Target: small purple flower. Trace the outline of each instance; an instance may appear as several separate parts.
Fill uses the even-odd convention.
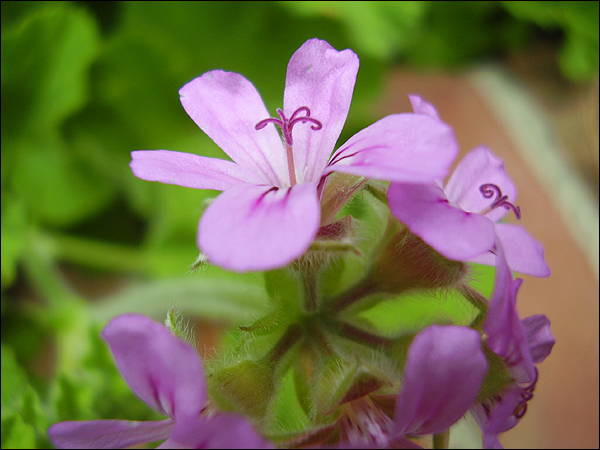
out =
[[[243,75],[217,70],[206,73],[185,85],[180,91],[182,105],[193,120],[234,162],[165,150],[132,152],[131,169],[138,178],[200,189],[211,189],[223,191],[206,210],[199,225],[197,244],[212,263],[239,272],[268,270],[285,265],[302,255],[313,241],[321,224],[320,200],[329,174],[336,171],[372,178],[410,183],[427,183],[446,175],[457,148],[451,127],[420,113],[389,115],[356,134],[331,155],[348,113],[359,64],[357,56],[350,50],[337,51],[324,41],[311,38],[294,53],[288,64],[283,109],[277,109],[278,118],[271,118],[256,88]],[[282,130],[282,137],[277,133],[276,126]]]
[[[48,432],[54,445],[59,448],[119,448],[166,439],[159,448],[272,448],[252,427],[248,421],[234,414],[224,413],[209,414],[206,407],[207,394],[203,368],[200,360],[194,349],[171,333],[166,327],[145,316],[136,314],[127,314],[116,317],[108,324],[102,333],[110,347],[120,372],[133,391],[150,406],[171,419],[143,422],[119,420],[66,421],[52,425]]]
[[[497,267],[493,293],[483,326],[489,348],[503,359],[514,381],[500,393],[482,403],[473,406],[472,411],[483,432],[484,448],[501,448],[497,435],[515,426],[527,411],[527,403],[532,397],[538,378],[538,374],[534,363],[541,363],[549,354],[555,342],[550,330],[550,322],[544,315],[534,315],[520,321],[516,307],[517,292],[522,282],[521,278],[514,280],[506,262],[502,244],[496,243]]]
[[[466,327],[456,326],[431,326],[426,328],[417,335],[409,348],[402,379],[402,385],[395,407],[394,424],[390,433],[390,440],[396,448],[414,448],[415,444],[405,436],[439,433],[446,430],[460,419],[468,410],[474,401],[487,371],[487,362],[481,348],[481,339],[477,331]]]
[[[395,216],[442,255],[452,260],[469,261],[495,266],[494,244],[497,238],[504,247],[508,264],[512,270],[539,277],[550,276],[550,271],[544,260],[543,246],[533,238],[521,226],[497,223],[507,212],[513,212],[518,220],[521,216],[520,208],[515,205],[516,191],[513,183],[505,173],[503,162],[497,158],[485,147],[481,146],[474,149],[462,159],[443,188],[441,181],[429,184],[392,183],[388,192],[389,205]],[[440,120],[434,107],[416,96],[410,96],[414,112]]]

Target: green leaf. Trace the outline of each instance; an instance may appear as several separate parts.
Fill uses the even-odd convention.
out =
[[[1,379],[1,404],[2,416],[8,413],[12,413],[19,402],[28,385],[25,373],[19,366],[13,351],[9,346],[1,345],[1,371],[2,375]]]
[[[4,449],[8,448],[17,449],[30,449],[37,448],[35,437],[35,430],[33,426],[26,423],[18,413],[15,413],[6,417],[2,416],[1,430],[2,428],[1,439],[1,447]]]
[[[452,292],[444,292],[434,293],[419,291],[414,291],[400,296],[395,299],[379,303],[368,311],[361,312],[359,317],[366,319],[379,331],[388,334],[396,334],[400,331],[404,332],[417,331],[429,325],[436,324],[444,324],[467,325],[476,317],[478,311],[459,294]]]
[[[28,227],[24,209],[22,203],[17,200],[7,199],[2,202],[1,227],[1,240],[2,244],[1,261],[1,285],[3,289],[9,286],[14,281],[16,274],[16,267],[19,260],[27,245],[27,235]]]
[[[46,137],[38,139],[32,137],[20,140],[18,144],[12,146],[10,150],[16,152],[14,156],[13,187],[15,192],[25,203],[32,218],[47,224],[60,226],[69,225],[80,220],[104,206],[111,199],[112,187],[100,177],[79,164],[59,138]]]
[[[22,21],[2,30],[2,131],[14,134],[20,131],[26,131],[43,134],[56,128],[67,117],[83,105],[86,99],[86,75],[90,65],[97,52],[99,41],[95,22],[84,10],[69,3],[50,3],[23,17]]]
[[[263,287],[258,283],[259,278],[252,274],[245,276],[239,274],[227,276],[215,274],[211,277],[200,274],[187,279],[174,279],[157,281],[131,287],[105,300],[92,305],[92,316],[101,321],[106,321],[115,316],[127,312],[136,312],[149,315],[162,321],[168,308],[173,307],[185,314],[191,314],[206,318],[222,320],[233,323],[247,322],[249,318],[258,317],[265,314],[268,310],[268,299]]]

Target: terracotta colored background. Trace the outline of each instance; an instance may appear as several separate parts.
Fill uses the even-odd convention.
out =
[[[552,353],[539,368],[540,379],[526,415],[516,428],[504,434],[501,441],[507,448],[598,448],[598,350],[598,279],[593,267],[560,211],[553,192],[537,178],[515,142],[510,138],[501,115],[477,88],[471,72],[453,75],[443,75],[408,72],[399,69],[390,74],[380,109],[381,114],[412,111],[406,95],[414,92],[436,105],[442,119],[454,127],[461,149],[461,156],[478,145],[485,144],[502,159],[518,190],[518,204],[524,213],[520,223],[545,246],[547,261],[552,271],[551,277],[542,279],[526,276],[519,293],[518,308],[522,317],[541,313],[548,316],[557,342]],[[581,112],[574,108],[569,115],[559,106],[580,105],[582,99],[589,99],[589,92],[576,90],[566,94],[559,85],[554,91],[551,82],[541,90],[527,83],[527,77],[519,76],[521,87],[532,96],[522,101],[530,101],[540,108],[542,116],[535,119],[545,121],[550,130],[554,130],[557,147],[567,152],[563,155],[589,190],[597,205],[598,158],[597,153],[597,81],[595,87],[595,108],[590,117],[571,118]],[[584,126],[587,120],[596,121],[596,128],[591,130],[590,149],[580,148],[582,132],[576,126]],[[564,122],[566,116],[572,124],[557,128],[552,121]],[[565,94],[559,99],[547,101],[556,91]],[[519,71],[518,64],[509,77]],[[582,114],[589,114],[590,110],[584,109]]]

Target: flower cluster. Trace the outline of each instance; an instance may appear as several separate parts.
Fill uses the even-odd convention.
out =
[[[359,132],[334,151],[349,109],[358,67],[358,58],[351,50],[337,51],[324,41],[311,38],[294,53],[288,65],[283,105],[272,118],[253,85],[239,74],[215,70],[187,83],[180,91],[182,104],[195,123],[225,151],[232,161],[164,150],[132,152],[131,170],[140,179],[221,192],[202,215],[196,241],[206,261],[236,272],[267,271],[265,282],[287,287],[271,290],[272,314],[238,330],[242,344],[210,368],[208,377],[194,349],[166,327],[142,315],[128,314],[113,319],[102,333],[124,378],[141,400],[170,419],[154,422],[107,420],[56,423],[48,430],[53,443],[60,448],[117,448],[165,439],[159,448],[270,448],[274,447],[417,448],[420,436],[432,435],[435,448],[447,447],[449,428],[467,414],[472,414],[481,428],[485,448],[499,448],[498,434],[515,426],[524,415],[539,377],[536,365],[548,356],[554,343],[547,317],[540,315],[520,319],[515,302],[522,279],[513,279],[512,270],[541,278],[550,275],[541,245],[520,226],[498,222],[507,214],[521,217],[514,184],[506,174],[502,162],[483,146],[470,151],[444,183],[458,150],[452,128],[441,120],[434,106],[417,96],[410,97],[414,113],[390,115]],[[389,335],[368,324],[359,314],[386,301],[399,301],[410,292],[458,294],[476,312],[467,323],[429,322]],[[283,379],[291,370],[303,427],[283,432],[272,416]],[[352,217],[347,202],[368,195],[382,233],[366,245],[360,224],[370,219]],[[489,300],[470,286],[472,262],[496,267],[494,290]],[[362,260],[363,272],[355,272],[352,281],[332,289],[330,279],[341,279],[345,259]]]

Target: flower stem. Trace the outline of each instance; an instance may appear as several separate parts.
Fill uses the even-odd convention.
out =
[[[446,430],[440,433],[433,434],[433,448],[436,449],[448,449],[449,441],[449,430]]]
[[[277,363],[293,346],[300,339],[302,335],[302,327],[297,324],[290,325],[269,354],[269,363]]]
[[[292,146],[286,143],[286,147],[288,164],[288,168],[290,179],[290,185],[293,186],[297,184],[295,173],[294,159],[293,154],[293,150]]]
[[[337,332],[340,336],[373,348],[387,347],[393,343],[390,339],[376,335],[344,322],[333,322]]]
[[[481,294],[471,287],[467,285],[462,285],[460,289],[461,294],[474,306],[479,310],[485,312],[487,310],[489,303],[487,299]]]
[[[353,303],[371,294],[376,292],[376,286],[372,281],[365,279],[347,291],[343,293],[332,301],[327,308],[330,313],[337,314]]]
[[[304,290],[305,304],[305,308],[307,312],[312,312],[316,311],[317,307],[316,277],[314,271],[310,270],[304,273],[302,278]]]

